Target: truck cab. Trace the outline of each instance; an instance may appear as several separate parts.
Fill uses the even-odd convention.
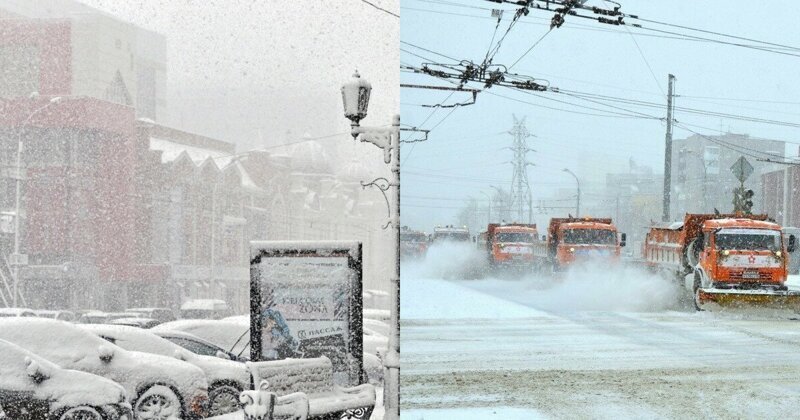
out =
[[[538,237],[538,233],[534,225],[489,225],[490,251],[490,262],[493,264],[516,265],[528,265],[532,264],[534,259],[533,248]]]
[[[740,218],[706,220],[703,224],[695,253],[697,261],[695,276],[695,287],[722,289],[764,289],[785,290],[788,264],[788,252],[794,252],[794,235],[789,236],[785,241],[779,225],[772,222]]]
[[[471,238],[469,230],[465,226],[461,228],[451,225],[443,226],[439,226],[435,227],[432,237],[432,243],[449,242],[470,242]]]
[[[625,246],[625,234],[619,235],[616,228],[609,219],[588,219],[582,220],[576,220],[558,224],[555,235],[551,235],[551,243],[550,250],[553,255],[556,265],[556,269],[564,269],[572,264],[591,260],[600,261],[609,261],[614,262],[620,260],[621,248]]]

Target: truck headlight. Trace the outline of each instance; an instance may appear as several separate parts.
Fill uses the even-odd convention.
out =
[[[575,249],[576,248],[571,248],[570,247],[569,252],[574,253]]]
[[[728,250],[724,250],[723,253],[723,255],[728,256],[730,253],[730,251]]]

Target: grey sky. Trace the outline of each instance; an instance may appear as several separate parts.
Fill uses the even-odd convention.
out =
[[[529,170],[535,200],[548,197],[558,188],[574,188],[574,180],[561,169],[570,166],[585,183],[605,181],[598,177],[605,171],[627,171],[629,159],[662,172],[665,125],[661,121],[581,115],[571,111],[593,113],[597,111],[555,102],[547,98],[603,109],[598,105],[555,93],[544,93],[539,97],[499,87],[478,95],[478,104],[457,109],[432,132],[429,142],[403,146],[403,223],[430,231],[434,224],[453,223],[465,196],[485,199],[481,192],[491,193],[490,185],[502,186],[511,179],[510,151],[500,149],[510,145],[511,137],[503,133],[512,127],[512,113],[526,117],[528,129],[538,137],[529,139],[529,146],[538,151],[529,155],[537,166]],[[513,68],[513,72],[549,80],[552,87],[652,102],[666,103],[667,73],[677,76],[677,105],[794,122],[800,117],[800,90],[796,76],[800,58],[722,45],[645,36],[648,32],[601,24],[568,16],[564,26],[554,30]],[[622,11],[645,18],[800,47],[799,13],[792,1],[770,2],[768,7],[745,1],[706,1],[677,0],[668,2],[624,1]],[[454,58],[482,61],[496,24],[488,9],[499,6],[486,1],[440,2],[428,0],[402,0],[401,39]],[[676,120],[709,128],[696,130],[707,135],[719,129],[794,142],[800,141],[800,129],[697,116],[676,112]],[[552,12],[534,11],[509,33],[494,61],[499,64],[510,64],[547,31]],[[441,102],[448,93],[405,89],[400,93],[403,123],[419,126],[432,111],[413,104]],[[403,73],[401,81],[443,85],[436,79]],[[693,98],[689,96],[793,102],[781,104]],[[450,110],[438,110],[422,128],[436,126]],[[443,63],[449,60],[402,44],[402,48]],[[664,110],[615,105],[664,118]],[[416,65],[426,61],[401,51],[400,62]],[[497,36],[504,31],[513,12],[507,11]],[[685,138],[692,133],[676,128],[675,138]],[[610,3],[593,0],[588,4],[610,8]],[[467,100],[464,96],[453,95],[449,102]],[[686,30],[649,25],[654,28],[682,32]],[[534,105],[517,102],[493,94],[528,102]],[[541,106],[561,108],[567,111],[549,110]]]
[[[281,141],[289,129],[297,138],[307,132],[314,137],[348,131],[348,123],[341,114],[340,85],[357,69],[374,85],[370,113],[365,123],[387,125],[398,108],[398,19],[359,1],[339,0],[326,2],[286,0],[194,1],[153,0],[149,1],[80,0],[86,4],[165,35],[168,43],[168,69],[169,99],[173,125],[239,142],[247,147],[258,147],[259,128],[265,143],[272,144]],[[399,10],[399,0],[382,0],[376,2],[395,12]]]

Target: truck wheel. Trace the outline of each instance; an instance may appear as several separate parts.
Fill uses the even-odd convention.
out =
[[[693,293],[693,304],[696,311],[704,311],[699,305],[699,291],[701,284],[701,277],[698,271],[694,272]]]

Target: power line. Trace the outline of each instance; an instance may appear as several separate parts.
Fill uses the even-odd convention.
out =
[[[361,0],[362,2],[367,4],[379,10],[396,17],[399,18],[401,17],[397,14],[383,8],[367,0]]]

